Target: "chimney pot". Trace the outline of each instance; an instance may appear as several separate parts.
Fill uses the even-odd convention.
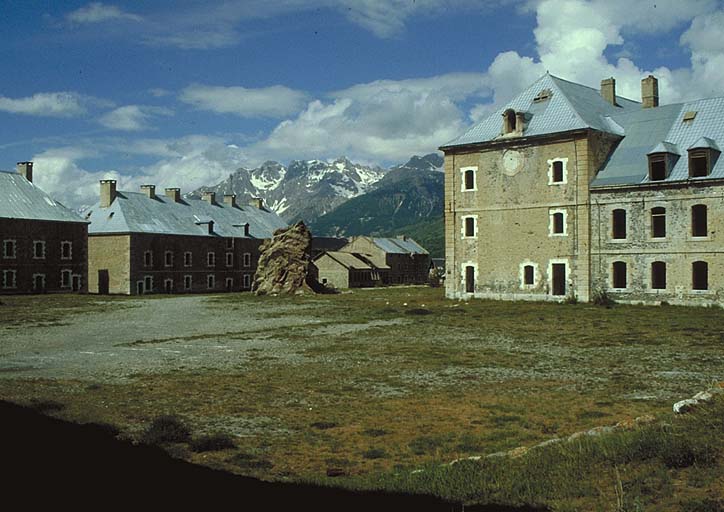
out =
[[[148,184],[146,185],[141,185],[141,191],[145,193],[147,197],[151,199],[155,199],[156,198],[155,191],[155,185],[152,185]]]
[[[216,204],[215,203],[215,192],[211,191],[206,191],[202,192],[202,199],[212,205]]]
[[[100,180],[100,207],[103,208],[109,207],[115,199],[117,194],[116,191],[116,180],[112,180]]]
[[[612,105],[617,106],[616,99],[616,83],[615,78],[611,77],[601,81],[601,86],[600,93],[603,98]]]
[[[225,194],[224,197],[224,204],[233,207],[231,208],[236,207],[236,195],[234,194]]]
[[[33,180],[33,161],[26,161],[24,162],[17,162],[17,172],[27,179],[31,184]]]
[[[253,197],[250,201],[250,205],[253,206],[258,209],[263,209],[263,198]]]
[[[650,75],[643,79],[641,83],[642,107],[644,108],[654,108],[659,106],[659,95],[658,80],[652,75]]]
[[[166,197],[170,198],[174,203],[176,203],[180,202],[180,188],[167,188],[166,187],[165,192]]]
[[[244,227],[244,235],[245,237],[249,237],[250,236],[249,233],[250,233],[249,228],[249,223],[245,223],[243,227]]]

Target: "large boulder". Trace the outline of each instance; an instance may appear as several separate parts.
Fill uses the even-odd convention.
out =
[[[260,256],[252,288],[257,295],[276,294],[297,294],[314,291],[316,287],[316,281],[310,272],[311,262],[311,233],[304,223],[300,221],[289,227],[276,230],[271,239],[263,243],[260,248]]]

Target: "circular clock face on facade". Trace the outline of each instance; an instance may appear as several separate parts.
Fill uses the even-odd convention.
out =
[[[502,163],[504,175],[513,176],[522,169],[524,162],[524,156],[521,152],[514,150],[506,150],[502,156]]]

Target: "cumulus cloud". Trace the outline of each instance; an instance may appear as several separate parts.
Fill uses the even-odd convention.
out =
[[[150,128],[149,121],[152,117],[159,115],[171,115],[172,111],[166,108],[134,105],[129,105],[117,108],[103,115],[99,120],[100,124],[111,129],[125,131],[136,131],[145,130]]]
[[[263,88],[251,89],[238,86],[227,87],[198,84],[194,84],[185,88],[179,96],[180,100],[203,110],[207,110],[219,113],[234,114],[243,117],[283,117],[298,112],[303,106],[307,97],[306,93],[278,85]]]
[[[19,98],[11,98],[0,96],[0,111],[36,116],[65,117],[72,117],[84,114],[86,110],[83,105],[84,100],[80,95],[70,92],[52,92],[48,93],[38,93],[29,97]]]
[[[93,2],[88,5],[71,12],[65,18],[72,23],[81,24],[90,24],[116,20],[131,21],[142,21],[141,17],[137,15],[125,12],[116,6],[104,4],[99,2]]]

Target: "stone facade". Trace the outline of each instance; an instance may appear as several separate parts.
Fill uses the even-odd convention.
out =
[[[79,222],[65,222],[41,220],[0,218],[0,294],[78,292],[87,292],[87,255],[88,247],[87,224]]]
[[[329,251],[321,254],[312,261],[316,271],[316,278],[323,286],[339,289],[366,287],[372,287],[380,285],[387,280],[386,276],[387,270],[380,269],[371,264],[370,260],[365,261],[361,255],[334,251]]]
[[[351,238],[350,242],[340,250],[341,252],[356,253],[361,254],[375,266],[382,271],[381,275],[383,284],[425,284],[429,281],[430,257],[428,252],[406,252],[396,249],[394,251],[386,250],[378,245],[372,237],[359,236]],[[403,242],[411,239],[400,237]]]

